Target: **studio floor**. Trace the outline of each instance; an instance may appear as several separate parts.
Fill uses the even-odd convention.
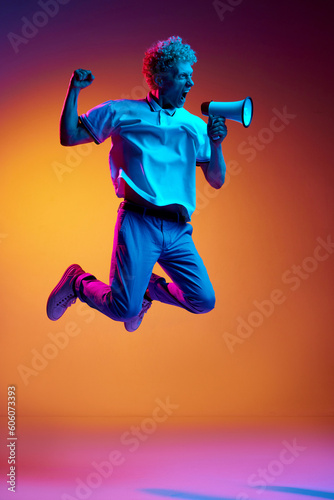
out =
[[[6,429],[6,421],[1,419],[1,470],[0,499],[13,498],[20,500],[166,500],[170,499],[205,500],[296,500],[313,498],[334,499],[334,418],[250,418],[204,419],[200,421],[190,418],[179,419],[165,418],[161,411],[155,418],[139,417],[129,419],[119,418],[18,418],[15,451],[16,468],[15,473],[15,494],[7,490],[6,475],[9,471]]]

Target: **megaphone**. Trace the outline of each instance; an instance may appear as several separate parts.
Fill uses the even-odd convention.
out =
[[[247,97],[243,100],[231,102],[218,102],[214,101],[208,102],[203,102],[201,105],[201,111],[203,115],[208,116],[220,116],[242,123],[244,127],[248,127],[252,121],[253,113],[253,100],[249,97]]]

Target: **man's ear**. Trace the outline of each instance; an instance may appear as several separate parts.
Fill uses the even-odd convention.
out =
[[[154,78],[154,80],[157,86],[160,87],[161,87],[162,83],[163,83],[163,79],[162,79],[161,75],[157,74],[159,75],[155,75]]]

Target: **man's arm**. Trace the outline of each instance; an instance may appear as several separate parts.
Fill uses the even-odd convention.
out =
[[[206,179],[210,185],[216,189],[220,189],[224,183],[226,172],[226,166],[223,155],[221,144],[227,134],[227,129],[225,123],[225,118],[221,117],[216,117],[213,119],[209,115],[208,128],[208,135],[210,139],[211,153],[210,161],[205,163],[199,163],[199,165],[202,169]]]
[[[93,142],[93,138],[79,120],[77,109],[78,97],[81,90],[91,84],[94,79],[91,71],[79,69],[75,70],[71,78],[67,94],[65,100],[60,121],[60,141],[63,146],[71,146],[91,142]]]

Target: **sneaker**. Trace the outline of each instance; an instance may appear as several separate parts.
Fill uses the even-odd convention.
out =
[[[47,315],[49,319],[55,321],[59,319],[65,312],[68,307],[75,303],[77,297],[76,293],[74,289],[74,282],[76,278],[80,275],[84,273],[83,269],[79,265],[75,264],[67,268],[59,282],[53,290],[50,295],[47,302]]]
[[[125,329],[129,332],[133,332],[138,329],[143,319],[144,315],[148,310],[151,307],[152,301],[145,297],[144,297],[142,305],[142,308],[139,314],[135,317],[125,322],[124,323]]]

